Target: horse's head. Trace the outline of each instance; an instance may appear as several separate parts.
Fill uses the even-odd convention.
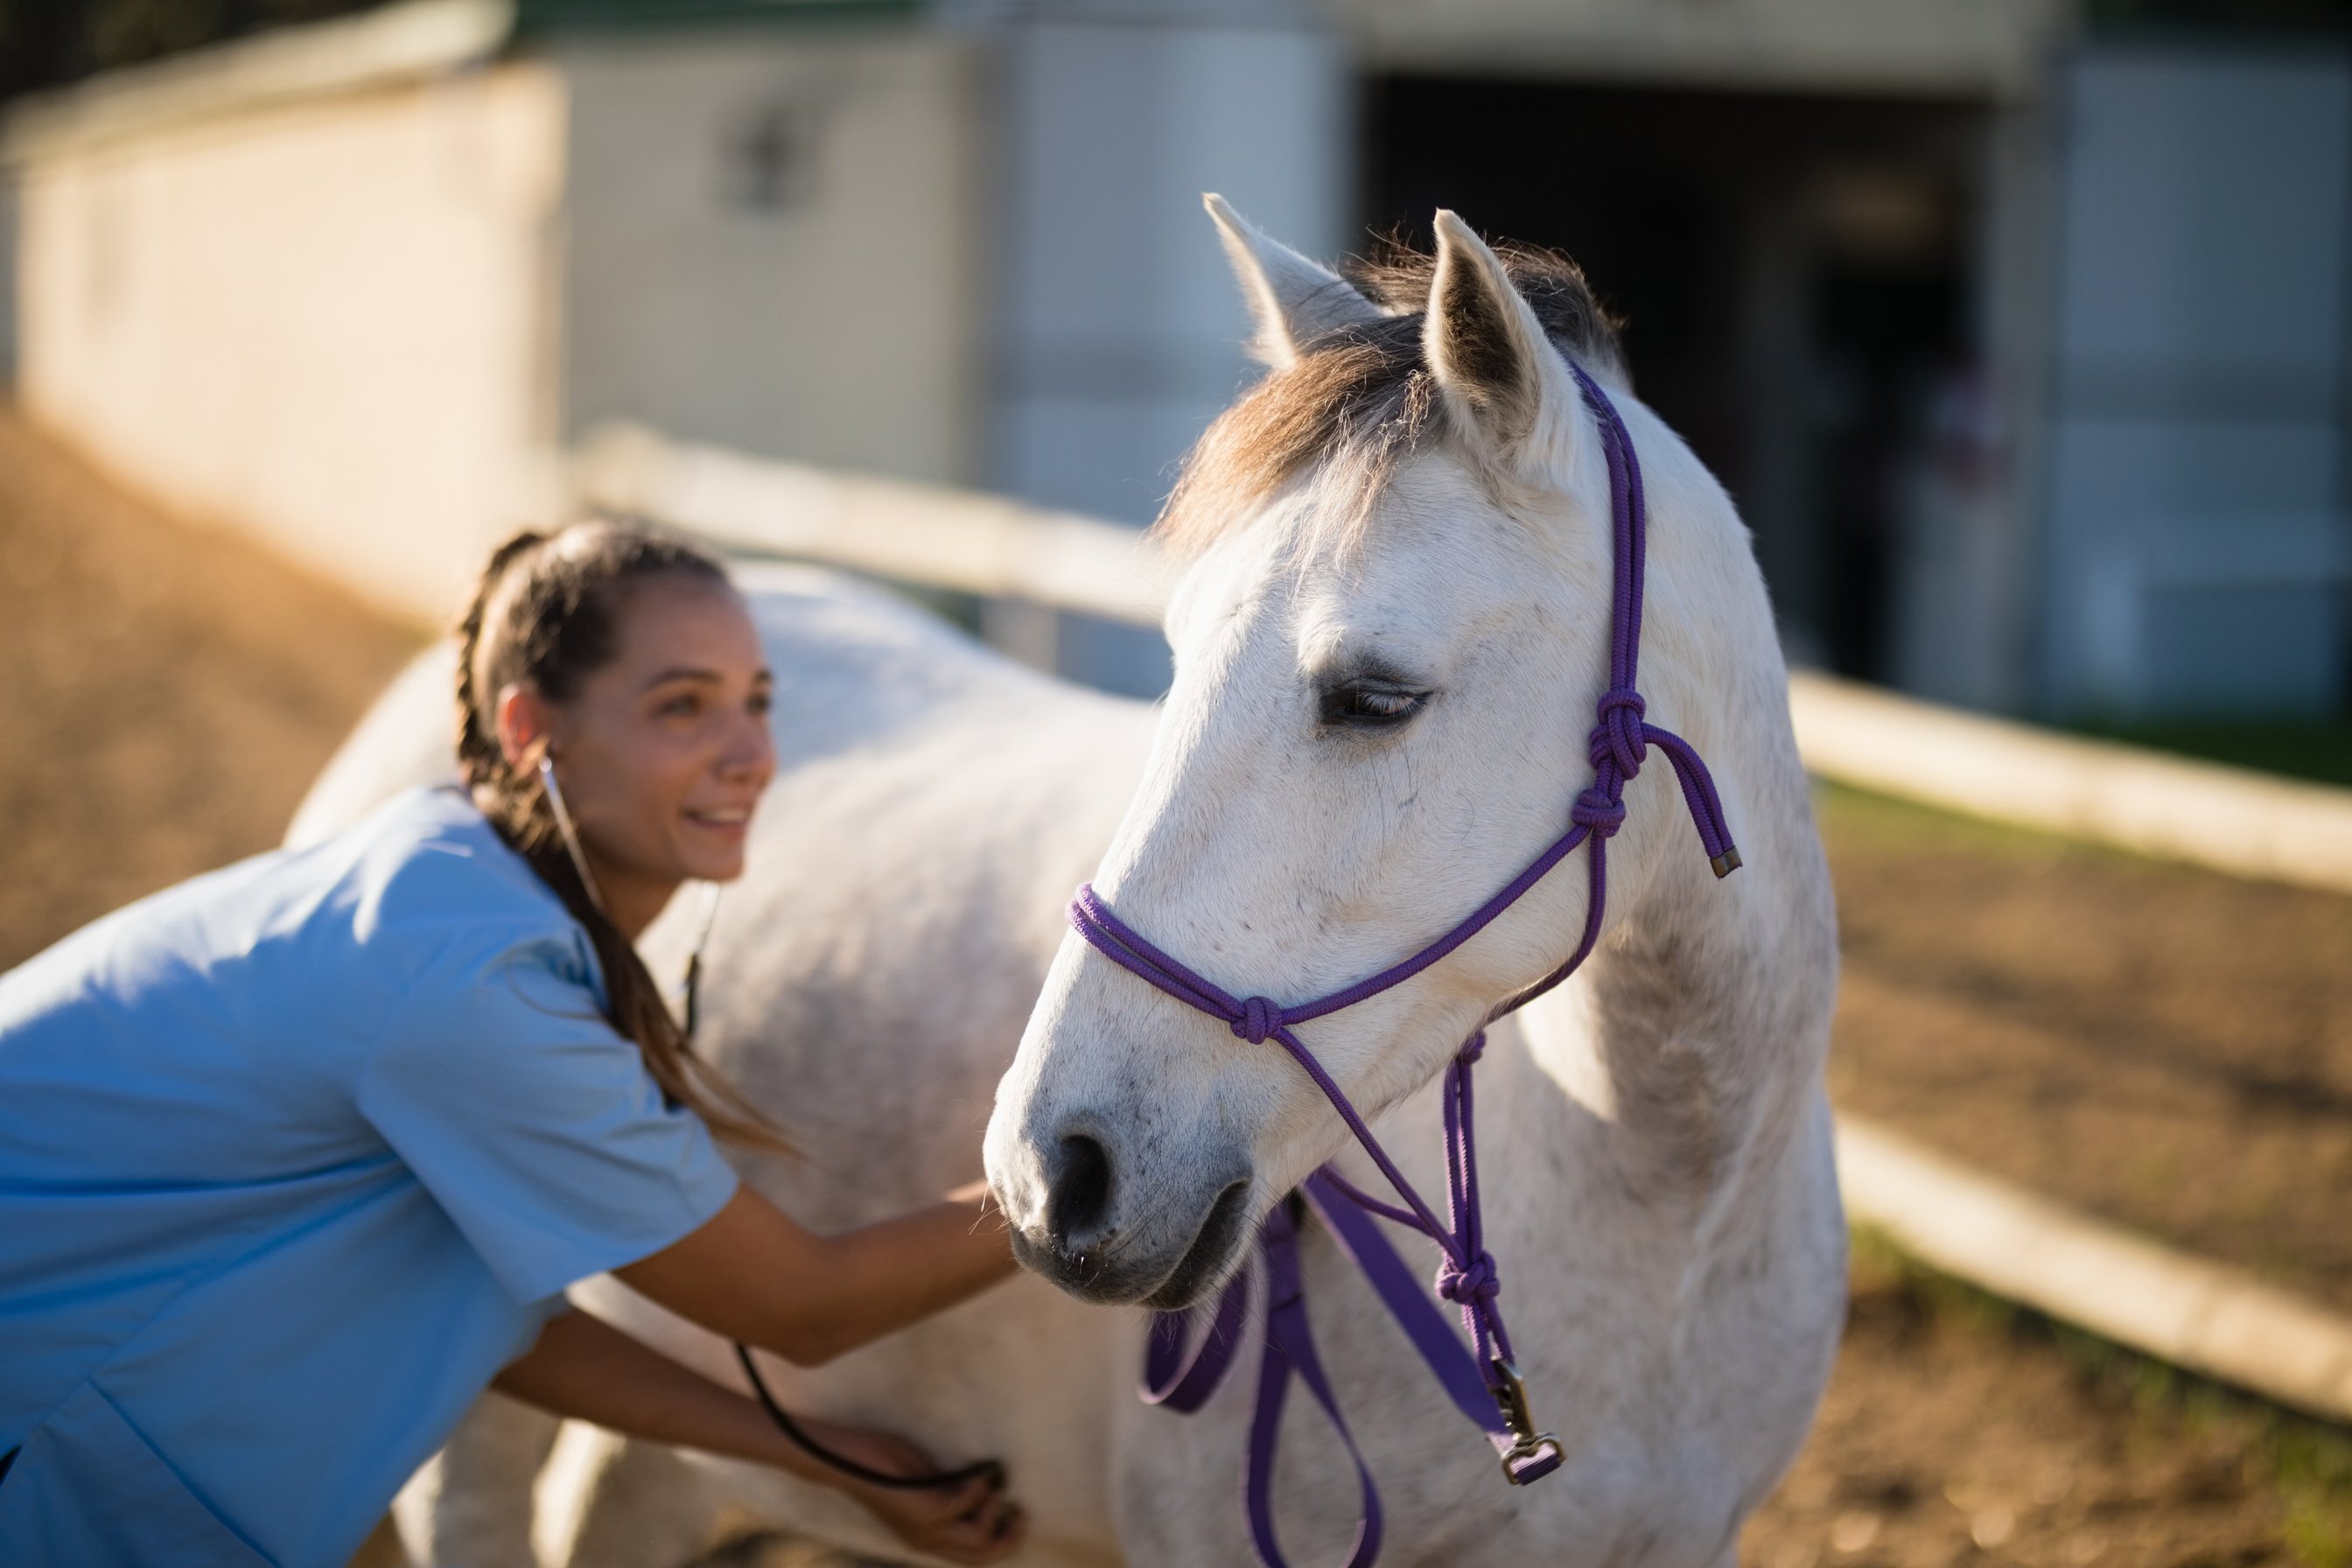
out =
[[[1483,902],[1567,826],[1569,805],[1591,778],[1586,737],[1607,676],[1612,557],[1606,458],[1564,354],[1605,380],[1620,380],[1612,331],[1572,266],[1532,253],[1500,258],[1451,213],[1438,214],[1436,254],[1345,279],[1257,234],[1209,199],[1252,306],[1270,374],[1204,435],[1160,526],[1164,542],[1193,557],[1167,619],[1176,673],[1146,777],[1094,884],[1125,922],[1234,994],[1302,1003],[1381,970],[1426,944]],[[987,1139],[987,1167],[1026,1265],[1088,1299],[1176,1306],[1197,1300],[1236,1264],[1255,1220],[1345,1140],[1335,1114],[1288,1056],[1145,984],[1073,936],[1064,942],[998,1100]],[[1586,878],[1556,874],[1451,956],[1405,984],[1299,1029],[1299,1035],[1369,1116],[1433,1079],[1492,1005],[1559,963],[1584,920]],[[1612,879],[1640,875],[1643,810],[1612,858]],[[1633,784],[1627,803],[1663,805],[1674,788],[1662,763]],[[1629,405],[1644,445],[1679,446]],[[1704,473],[1684,454],[1666,483]]]

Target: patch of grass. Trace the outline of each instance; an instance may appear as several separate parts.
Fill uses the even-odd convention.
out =
[[[2032,828],[1986,820],[1817,777],[1811,778],[1811,793],[1818,824],[1833,858],[1842,849],[1867,855],[1931,854],[1980,856],[2008,864],[2044,868],[2071,857],[2094,856],[2147,866],[2158,863],[2129,852]]]
[[[2181,1430],[2221,1438],[2242,1458],[2250,1477],[2277,1496],[2285,1513],[2284,1542],[2301,1568],[2352,1568],[2352,1430],[2188,1372],[1990,1293],[1919,1263],[1875,1228],[1856,1226],[1852,1234],[1852,1269],[1855,1292],[1896,1290],[1922,1319],[1981,1333],[2036,1342],[2053,1347],[2096,1394],[2129,1407],[2145,1440],[2157,1443]]]
[[[2333,784],[2352,786],[2352,721],[2241,721],[2220,719],[2168,721],[2092,721],[2080,726],[2082,732],[2182,755]]]

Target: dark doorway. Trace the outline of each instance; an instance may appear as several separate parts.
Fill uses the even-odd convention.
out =
[[[1935,458],[1937,408],[1976,371],[1977,183],[1985,134],[1982,110],[1958,104],[1391,76],[1368,84],[1364,212],[1374,231],[1398,230],[1425,247],[1433,211],[1451,205],[1484,233],[1564,249],[1582,265],[1605,302],[1622,318],[1636,388],[1727,484],[1750,524],[1792,655],[1865,679],[1885,677],[1911,479]]]
[[[385,0],[0,0],[0,99],[71,82],[98,71],[139,63],[285,25],[316,20],[373,7]]]

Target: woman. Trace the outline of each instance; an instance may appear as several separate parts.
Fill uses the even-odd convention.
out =
[[[635,1436],[761,1462],[851,1493],[911,1544],[961,1562],[990,1562],[1018,1545],[1023,1518],[991,1478],[901,1491],[854,1480],[807,1456],[754,1405],[566,1306],[565,1287],[601,1271],[719,1334],[814,1364],[961,1301],[1011,1272],[1010,1250],[976,1184],[931,1207],[839,1237],[813,1236],[735,1179],[711,1136],[777,1143],[776,1132],[696,1062],[632,943],[686,879],[739,876],[751,813],[774,767],[762,650],[748,609],[714,561],[646,531],[601,522],[513,540],[493,555],[463,626],[457,750],[470,791],[416,790],[313,849],[265,856],[186,883],[107,917],[0,978],[0,1563],[340,1564],[485,1386]],[[827,1446],[887,1474],[919,1472],[923,1456],[879,1435],[819,1426]]]

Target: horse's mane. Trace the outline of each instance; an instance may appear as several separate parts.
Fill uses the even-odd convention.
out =
[[[1332,493],[1318,515],[1326,527],[1353,532],[1401,460],[1422,448],[1439,424],[1437,399],[1422,348],[1423,318],[1435,270],[1435,258],[1390,237],[1370,256],[1342,263],[1341,274],[1387,314],[1323,332],[1304,343],[1296,363],[1264,377],[1209,427],[1192,449],[1154,528],[1160,542],[1180,556],[1199,552],[1246,515],[1252,507],[1314,465]],[[1600,304],[1579,267],[1562,253],[1504,241],[1494,248],[1554,344],[1603,380],[1625,385],[1616,321]]]

